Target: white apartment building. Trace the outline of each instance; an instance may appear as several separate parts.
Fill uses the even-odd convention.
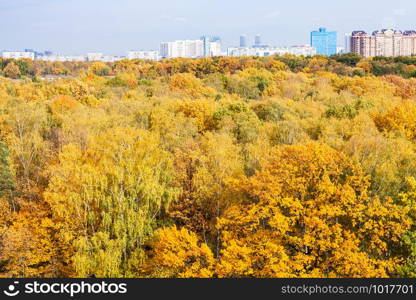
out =
[[[227,49],[227,56],[260,56],[258,51],[259,49],[247,47],[231,47]]]
[[[402,49],[401,50],[403,54],[401,55],[412,55],[416,54],[416,31],[405,31],[402,38],[401,45]]]
[[[309,45],[300,45],[298,46],[293,46],[284,48],[280,48],[284,50],[278,55],[290,54],[298,56],[313,56],[317,54],[317,52],[316,48]]]
[[[3,58],[14,59],[27,59],[34,60],[35,58],[35,53],[33,52],[26,52],[20,51],[22,52],[16,51],[12,51],[14,52],[2,52],[2,56]]]
[[[204,56],[204,44],[202,40],[179,40],[172,42],[162,42],[160,46],[160,56],[163,58],[175,58],[179,57],[190,58],[196,58]]]
[[[222,56],[222,45],[220,40],[216,41],[210,42],[210,55],[211,57],[215,57]]]
[[[94,52],[92,53],[87,53],[87,61],[102,61],[104,57],[104,54],[102,53]]]
[[[98,53],[93,52],[95,53],[87,53],[86,60],[90,62],[96,61],[112,63],[123,59],[123,57],[113,56],[109,55],[105,55],[102,53]]]
[[[153,60],[158,61],[160,57],[159,56],[159,51],[155,50],[150,50],[152,51],[129,51],[127,55],[127,59],[131,60],[136,59]]]
[[[312,47],[308,45],[301,45],[303,46],[281,47],[270,47],[260,48],[246,47],[232,48],[228,48],[227,53],[228,56],[253,56],[264,57],[274,55],[279,55],[290,54],[300,56],[300,55],[307,56],[312,56],[316,54],[316,48]]]
[[[36,57],[36,60],[42,61],[53,62],[84,62],[86,61],[86,57],[85,56],[67,55],[50,55],[48,56],[40,56]]]
[[[104,55],[100,61],[103,62],[112,63],[118,61],[119,61],[125,58],[125,57],[114,56],[108,55]]]

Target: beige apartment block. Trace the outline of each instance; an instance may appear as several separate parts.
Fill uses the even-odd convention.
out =
[[[351,52],[356,53],[364,57],[383,56],[391,57],[416,55],[416,31],[403,31],[388,29],[373,32],[371,36],[363,31],[354,31],[351,36]]]

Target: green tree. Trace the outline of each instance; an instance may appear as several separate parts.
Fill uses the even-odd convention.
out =
[[[9,154],[6,145],[0,141],[0,197],[8,200],[14,209],[16,209],[16,206],[14,200],[16,189],[12,176],[9,166],[9,160],[8,158]]]
[[[52,177],[45,198],[52,210],[54,220],[60,229],[61,247],[68,264],[72,264],[75,272],[67,275],[86,277],[125,277],[138,276],[137,271],[143,257],[142,245],[153,232],[159,215],[168,208],[170,202],[176,199],[177,193],[175,188],[171,187],[172,171],[171,159],[168,153],[160,148],[158,137],[143,131],[130,128],[118,128],[96,137],[86,151],[82,151],[77,145],[71,144],[65,147],[59,157],[60,163],[51,169]]]
[[[355,53],[348,53],[344,54],[338,54],[330,57],[333,59],[348,66],[355,67],[357,64],[362,58],[361,56]]]

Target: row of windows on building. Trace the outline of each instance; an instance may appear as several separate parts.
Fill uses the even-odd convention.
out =
[[[391,57],[416,55],[416,30],[403,31],[390,29],[384,29],[379,31],[374,31],[371,35],[366,33],[365,31],[355,31],[346,36],[346,44],[349,51],[350,52],[358,54],[364,57],[384,56]]]
[[[169,42],[162,42],[160,46],[160,54],[161,58],[166,58],[185,57],[189,58],[208,57],[222,56],[222,50],[221,41],[219,37],[212,37],[204,36],[197,40],[180,40]]]

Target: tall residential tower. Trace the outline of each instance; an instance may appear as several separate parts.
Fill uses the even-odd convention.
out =
[[[335,55],[337,52],[337,32],[331,32],[326,30],[326,28],[319,28],[319,31],[312,31],[311,34],[311,46],[317,49],[317,54],[329,56],[331,55]]]
[[[351,52],[359,54],[363,57],[384,56],[392,57],[399,56],[408,56],[416,54],[416,31],[412,30],[402,32],[402,31],[390,29],[384,29],[380,31],[374,31],[371,36],[364,31],[354,31],[351,36]]]

